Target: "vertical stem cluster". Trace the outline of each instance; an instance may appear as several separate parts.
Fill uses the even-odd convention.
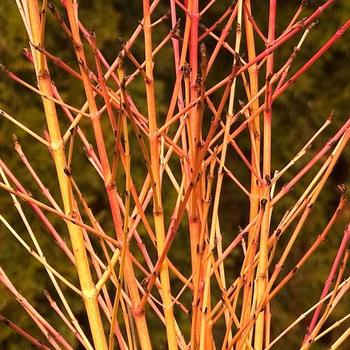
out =
[[[260,127],[259,104],[259,98],[252,99],[250,107],[251,114],[256,116],[249,124],[249,131],[252,137],[250,137],[251,143],[251,165],[255,172],[251,171],[250,205],[249,217],[250,221],[257,217],[259,210],[259,183],[261,179],[260,170]],[[254,249],[258,227],[257,225],[253,225],[249,231],[247,248],[248,247],[244,262],[242,265],[241,275],[248,267],[248,272],[245,277],[246,281],[243,288],[243,294],[241,319],[241,323],[245,323],[250,316],[253,300],[253,288],[254,275],[251,266],[255,253]],[[244,14],[245,29],[248,58],[250,62],[254,61],[256,57],[256,51],[253,25],[250,19],[252,13],[251,2],[252,1],[248,0],[244,2],[245,9]],[[248,67],[249,81],[249,94],[250,98],[258,96],[258,68],[256,63]],[[238,344],[244,350],[246,346],[243,338]]]
[[[101,115],[98,110],[94,96],[91,82],[88,74],[88,70],[82,43],[81,41],[77,18],[78,18],[78,5],[76,2],[74,7],[72,0],[66,0],[64,4],[66,8],[68,17],[75,50],[79,65],[88,105],[99,156],[101,164],[103,177],[107,193],[115,229],[119,240],[123,242],[123,228],[121,215],[114,181],[112,175],[105,144],[103,132],[100,120]],[[151,349],[151,345],[144,313],[136,310],[140,299],[133,268],[127,246],[124,247],[126,256],[125,270],[124,272],[134,310],[134,316],[142,349]]]
[[[266,57],[266,82],[264,110],[264,121],[263,125],[264,129],[263,138],[263,175],[260,201],[260,205],[265,207],[260,236],[259,259],[257,273],[257,287],[256,302],[258,306],[261,301],[266,291],[268,280],[268,242],[270,227],[271,212],[272,208],[270,206],[271,178],[271,145],[272,137],[271,133],[272,113],[272,92],[271,79],[273,75],[274,53],[272,52]],[[255,328],[255,340],[254,345],[255,349],[260,350],[269,344],[270,335],[269,322],[266,321],[270,318],[268,305],[267,308],[258,315]],[[270,0],[268,30],[267,47],[274,41],[275,37],[276,7],[276,0]]]
[[[143,0],[144,28],[145,56],[145,71],[147,78],[145,81],[146,87],[148,118],[150,151],[151,159],[151,169],[153,176],[154,183],[153,188],[153,213],[156,237],[157,241],[157,249],[159,257],[162,254],[165,243],[165,232],[161,182],[160,171],[160,156],[159,139],[157,133],[157,119],[156,110],[155,87],[153,72],[152,41],[152,33],[151,22],[150,5],[149,0]],[[166,330],[169,350],[177,350],[177,343],[173,305],[171,297],[171,290],[168,263],[166,257],[161,266],[160,272],[161,290],[166,326]]]
[[[94,343],[97,349],[107,349],[107,345],[97,301],[96,289],[92,279],[89,263],[86,252],[82,228],[68,221],[67,226],[70,236],[78,275],[81,287],[82,295],[86,310]],[[72,188],[69,179],[65,171],[67,166],[67,161],[65,156],[64,147],[55,105],[52,101],[42,98],[50,139],[51,148],[56,170],[65,212],[69,216],[75,217],[75,206],[72,194]],[[33,56],[36,73],[40,90],[48,96],[52,96],[52,91],[49,73],[46,61],[46,57],[41,53],[33,49]],[[30,33],[28,33],[34,45],[41,46],[43,45],[41,34],[42,30],[37,0],[28,0],[28,10],[29,16],[28,21]]]

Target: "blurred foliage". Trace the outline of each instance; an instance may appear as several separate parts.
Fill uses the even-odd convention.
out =
[[[335,115],[333,123],[314,145],[309,155],[280,181],[281,185],[291,178],[307,159],[320,148],[347,118],[350,108],[349,64],[350,60],[350,36],[347,32],[319,61],[274,103],[273,116],[273,169],[281,169],[299,150],[322,124],[333,109]],[[347,209],[327,240],[294,279],[273,302],[273,338],[318,299],[341,238],[349,212]],[[118,38],[128,39],[142,16],[142,2],[117,0],[80,0],[80,20],[88,27],[94,26],[99,47],[111,64],[119,50]],[[0,264],[24,296],[58,329],[73,342],[71,337],[50,308],[43,295],[43,288],[55,293],[41,266],[26,253],[1,224],[0,235]],[[0,156],[23,184],[38,198],[44,200],[13,148],[12,133],[16,134],[32,165],[55,198],[59,198],[53,164],[47,151],[43,152],[43,147],[6,120],[0,120]],[[35,77],[31,65],[20,52],[29,45],[15,3],[10,0],[1,0],[0,8],[0,61],[25,80],[35,85]],[[350,152],[346,151],[338,163],[336,170],[321,195],[284,270],[289,271],[325,226],[337,204],[338,194],[336,184],[349,183]],[[0,107],[32,129],[42,135],[46,127],[40,99],[1,74],[0,83]],[[291,72],[298,70],[328,39],[350,15],[350,1],[337,1],[322,17],[310,34],[295,61]],[[112,230],[106,196],[101,190],[102,182],[91,169],[83,152],[75,154],[73,171],[80,187],[91,207],[107,232]],[[221,229],[224,235],[224,244],[230,241],[240,226],[244,227],[247,220],[247,201],[229,181],[225,181],[220,205]],[[174,68],[171,45],[167,45],[155,59],[156,88],[159,118],[165,118],[174,79]],[[27,205],[22,205],[49,260],[71,281],[78,284],[74,269],[65,262],[65,258]],[[45,41],[47,50],[70,63],[77,69],[72,48],[53,16],[48,12],[47,34]],[[51,74],[64,100],[75,106],[81,106],[85,101],[81,84],[56,67],[50,65]],[[0,309],[2,314],[34,334],[40,334],[29,318],[7,291],[0,285]],[[188,251],[188,235],[185,219],[177,235],[184,239],[176,239],[169,258],[186,276],[190,266],[189,256],[182,252]],[[285,210],[291,206],[317,171],[318,166],[275,208],[272,229],[277,225]],[[1,192],[0,211],[29,243],[28,237],[8,194]],[[28,349],[28,344],[16,334],[0,324],[0,350]],[[281,34],[300,2],[283,0],[278,2],[277,17],[277,36]],[[232,61],[227,53],[221,52],[208,78],[208,86],[226,75]],[[307,318],[274,348],[298,349],[309,319]],[[141,112],[146,112],[144,82],[138,78],[130,85],[129,89]],[[137,187],[142,183],[145,171],[139,149],[135,147],[132,151],[134,181]],[[268,9],[267,2],[253,1],[254,19],[265,33]],[[158,320],[151,316],[150,322],[155,349],[165,349],[165,335]],[[292,52],[295,40],[284,45],[275,52],[275,66],[279,68]],[[233,155],[229,165],[233,172],[245,185],[249,186],[249,175]],[[234,254],[225,266],[229,282],[239,274],[239,257]],[[175,198],[168,192],[169,180],[164,177],[165,211],[169,222]],[[333,322],[350,309],[350,299],[346,297],[329,320]],[[325,349],[344,328],[341,328],[314,345],[313,349]],[[228,1],[217,1],[212,8],[208,22],[219,17]],[[79,320],[84,319],[82,305],[72,294],[71,305]],[[131,50],[140,63],[143,59],[143,40],[138,40]],[[50,219],[62,237],[68,242],[65,226],[51,214]],[[159,43],[170,28],[168,23],[154,31],[154,42]],[[248,136],[244,133],[237,139],[245,153],[249,154]],[[161,2],[153,18],[159,18],[167,12],[168,2]],[[316,9],[323,1],[310,1],[304,15]],[[188,324],[188,318],[180,311],[176,316],[180,325]],[[86,121],[81,124],[92,145],[91,129]],[[188,307],[191,303],[191,294],[185,293],[181,301]],[[215,47],[215,40],[205,39],[209,53]],[[145,243],[154,259],[156,253],[145,236]],[[123,182],[122,175],[117,183],[122,195]],[[54,4],[64,17],[63,10],[58,0]],[[263,43],[257,38],[257,49],[264,50]],[[60,113],[63,129],[69,125]],[[182,285],[174,280],[174,290],[178,290]],[[133,70],[132,65],[125,65],[129,75]],[[107,144],[113,137],[106,132]],[[237,93],[244,99],[243,88]],[[234,38],[233,30],[227,41]],[[189,329],[184,328],[184,335],[188,335]],[[207,121],[211,114],[206,113]]]

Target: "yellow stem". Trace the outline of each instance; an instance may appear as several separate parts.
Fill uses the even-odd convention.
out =
[[[82,228],[68,221],[67,226],[69,232],[75,258],[77,271],[81,287],[82,298],[84,302],[95,347],[102,350],[107,350],[107,345],[102,323],[100,312],[97,301],[97,295],[95,286],[92,279],[90,268],[85,247]],[[50,137],[52,153],[54,160],[65,213],[70,216],[76,211],[72,202],[72,188],[68,177],[65,173],[67,163],[65,155],[62,137],[56,111],[55,104],[50,100],[42,98]],[[52,90],[45,56],[33,49],[32,51],[39,88],[45,95],[52,96]],[[35,45],[41,46],[40,38],[40,31],[41,25],[37,0],[28,0],[28,6],[30,29],[30,34],[32,41]]]

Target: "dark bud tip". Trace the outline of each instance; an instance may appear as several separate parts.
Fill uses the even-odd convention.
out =
[[[327,118],[327,120],[331,122],[333,120],[334,114],[334,110],[332,110],[329,114]]]
[[[205,56],[207,52],[206,49],[206,45],[203,43],[201,43],[200,48],[200,52],[202,56]]]
[[[238,101],[241,107],[244,107],[245,106],[245,102],[244,101],[239,99]]]
[[[124,38],[122,37],[118,37],[117,40],[118,44],[120,45],[121,49],[124,49],[126,42]]]
[[[341,193],[344,194],[346,192],[346,188],[345,184],[340,184],[337,186]]]
[[[95,26],[94,28],[93,24],[89,31],[90,35],[94,38],[96,37]]]
[[[8,70],[6,66],[2,64],[0,64],[0,69],[5,72],[8,72]]]
[[[71,176],[71,170],[67,167],[64,168],[64,172],[67,176]]]
[[[48,5],[48,7],[51,12],[55,12],[55,5],[54,7],[53,3],[49,2]]]

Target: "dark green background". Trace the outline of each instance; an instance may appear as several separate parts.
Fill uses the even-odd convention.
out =
[[[327,140],[349,116],[350,104],[350,36],[347,32],[299,81],[273,104],[273,169],[279,169],[291,159],[323,123],[330,111],[334,110],[334,121],[314,145],[309,154],[279,181],[281,185],[295,174],[301,167]],[[318,299],[349,216],[347,209],[332,230],[327,241],[272,303],[272,331],[275,336]],[[73,339],[51,309],[43,295],[43,288],[47,289],[57,298],[41,265],[29,256],[9,234],[4,226],[0,224],[0,264],[18,289],[46,318],[74,343]],[[110,63],[115,58],[120,48],[117,39],[121,37],[126,38],[132,33],[142,15],[142,1],[85,0],[80,2],[80,18],[87,27],[95,26],[99,46]],[[59,202],[54,167],[47,151],[37,142],[6,120],[0,120],[0,156],[37,199],[44,199],[19,160],[13,148],[12,133],[16,134],[28,158],[45,184]],[[326,224],[337,204],[339,195],[336,185],[342,183],[349,184],[349,170],[350,152],[346,149],[307,222],[286,265],[286,271],[295,264]],[[25,80],[35,85],[35,77],[32,66],[26,61],[21,52],[29,44],[14,1],[2,0],[0,4],[0,61]],[[41,135],[46,128],[41,99],[0,74],[0,107]],[[73,172],[93,211],[107,232],[111,232],[112,226],[103,185],[90,166],[79,142],[73,161]],[[320,21],[308,37],[292,68],[292,73],[303,65],[350,16],[350,1],[338,1],[320,17]],[[245,226],[248,208],[246,200],[229,181],[225,181],[221,203],[221,227],[226,245],[237,230],[238,225]],[[172,47],[168,44],[155,60],[156,89],[159,118],[165,117],[174,78]],[[75,273],[27,205],[22,205],[50,262],[70,280],[77,284]],[[47,22],[46,48],[77,68],[71,46],[50,13]],[[50,63],[51,74],[64,100],[79,108],[85,100],[81,84]],[[0,312],[33,334],[40,334],[26,314],[4,288],[0,286]],[[189,264],[188,240],[185,221],[179,231],[182,239],[176,239],[170,254],[171,260],[188,276]],[[275,208],[272,228],[276,225],[284,212],[298,197],[319,168],[316,168]],[[29,238],[7,193],[1,191],[0,196],[0,210],[29,243]],[[29,344],[4,325],[0,324],[0,350],[27,349]],[[297,8],[299,1],[278,1],[277,16],[277,36],[281,33]],[[310,319],[306,319],[276,345],[275,349],[297,349]],[[222,50],[208,78],[208,86],[226,75],[233,59]],[[146,170],[139,150],[136,145],[132,147],[132,162],[134,182],[139,186],[142,182]],[[149,322],[155,350],[165,348],[165,332],[157,320],[150,316]],[[252,1],[254,18],[265,33],[268,13],[268,1]],[[146,111],[143,79],[137,78],[129,89],[140,110]],[[246,185],[250,184],[248,174],[231,151],[230,169]],[[275,67],[280,67],[290,54],[296,39],[278,49],[275,54]],[[168,225],[175,197],[165,178],[164,191],[166,217]],[[325,325],[329,325],[350,311],[350,299],[346,296]],[[202,21],[208,25],[220,15],[229,1],[218,1]],[[234,279],[239,272],[240,259],[236,253],[226,264],[228,280]],[[325,349],[349,324],[347,323],[315,345],[313,349]],[[87,325],[82,304],[72,295],[72,308],[80,321]],[[140,62],[143,56],[143,39],[141,35],[131,50]],[[155,42],[159,42],[170,28],[170,22],[164,22],[154,34]],[[69,243],[64,225],[53,215],[48,215],[58,231]],[[189,333],[187,317],[177,312],[177,319],[185,335]],[[324,2],[311,0],[302,16],[306,16]],[[247,156],[249,148],[247,133],[237,139]],[[153,18],[158,18],[168,10],[168,1],[163,1]],[[81,126],[93,144],[90,125],[84,121]],[[182,302],[188,307],[191,302],[191,294],[185,294]],[[206,43],[209,54],[216,44],[208,38]],[[112,135],[106,130],[107,145],[112,145]],[[220,338],[224,329],[220,323],[215,334]],[[119,189],[123,189],[123,173],[118,176]],[[244,99],[242,86],[238,83],[238,96]],[[69,125],[60,113],[63,129]],[[258,51],[265,49],[257,37]],[[132,65],[126,64],[127,73],[132,73]],[[175,291],[181,287],[174,279],[173,284]],[[63,13],[59,0],[55,2],[56,7]],[[145,238],[153,258],[155,253]],[[234,30],[227,40],[232,43]],[[259,79],[262,86],[264,75],[263,71]],[[280,241],[282,248],[286,241],[283,237]],[[180,169],[175,161],[173,168]],[[342,350],[350,345],[344,343]],[[210,120],[208,111],[205,116]]]

